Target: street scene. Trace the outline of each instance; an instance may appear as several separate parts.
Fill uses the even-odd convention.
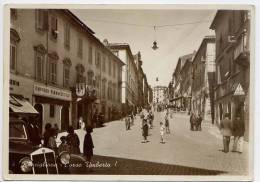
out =
[[[253,141],[251,127],[253,122],[250,116],[250,83],[250,61],[251,23],[252,15],[250,7],[246,6],[242,9],[223,10],[217,9],[163,9],[158,8],[152,9],[92,9],[57,9],[37,8],[33,9],[9,8],[10,14],[9,71],[9,105],[8,111],[9,144],[8,149],[9,167],[8,174],[26,174],[105,175],[167,175],[212,176],[241,176],[241,180],[251,179],[252,171],[251,150]]]

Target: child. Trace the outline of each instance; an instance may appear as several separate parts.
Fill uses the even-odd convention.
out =
[[[164,140],[164,132],[165,128],[162,122],[160,122],[160,130],[161,142],[160,143],[164,144],[165,143]]]
[[[66,142],[66,138],[67,137],[63,136],[60,138],[61,142],[61,143],[58,148],[58,152],[60,155],[60,153],[65,151],[70,152],[69,146]]]

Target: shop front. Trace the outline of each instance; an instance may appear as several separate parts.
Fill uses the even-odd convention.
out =
[[[61,131],[66,131],[71,123],[71,110],[70,108],[72,96],[71,95],[71,91],[54,87],[42,84],[36,83],[35,82],[33,91],[34,108],[39,112],[41,120],[42,130],[44,133],[44,126],[48,123],[52,124],[54,126],[56,123],[57,125]]]

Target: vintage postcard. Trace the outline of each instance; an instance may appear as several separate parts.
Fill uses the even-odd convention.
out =
[[[50,5],[10,4],[5,6],[4,47],[4,117],[4,139],[3,143],[4,153],[3,159],[4,179],[9,180],[145,180],[166,181],[170,180],[201,181],[207,180],[228,181],[253,180],[253,162],[254,88],[254,6],[246,5],[91,5]]]

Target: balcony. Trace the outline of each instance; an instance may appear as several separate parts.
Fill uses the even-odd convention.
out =
[[[248,67],[250,63],[249,57],[250,53],[249,48],[248,36],[244,34],[242,34],[242,36],[238,41],[237,45],[234,48],[234,61],[239,65],[244,67]]]

